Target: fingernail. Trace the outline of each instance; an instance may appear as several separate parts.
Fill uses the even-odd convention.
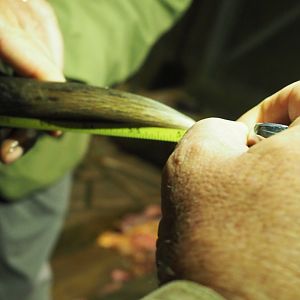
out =
[[[20,146],[18,141],[6,140],[2,143],[2,150],[1,152],[4,163],[10,164],[16,160],[21,157],[24,151],[22,147]]]
[[[263,137],[258,135],[252,135],[248,137],[247,146],[249,147],[253,146],[266,138]]]
[[[18,141],[15,141],[11,142],[7,151],[9,153],[10,153],[14,152],[16,148],[17,148],[19,144]]]
[[[62,136],[63,132],[59,130],[55,131],[54,130],[53,135],[54,137],[58,137]]]

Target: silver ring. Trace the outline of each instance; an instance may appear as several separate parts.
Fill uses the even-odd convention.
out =
[[[267,138],[282,131],[287,129],[289,127],[286,125],[274,123],[257,123],[254,128],[254,133],[255,131],[256,135],[266,138]]]

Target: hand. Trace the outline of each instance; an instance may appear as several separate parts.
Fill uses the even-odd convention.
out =
[[[289,125],[297,119],[300,115],[300,80],[287,86],[271,96],[267,98],[252,109],[239,118],[239,122],[240,121],[246,124],[249,128],[251,130],[257,122],[266,122],[279,123]],[[252,136],[250,136],[248,143],[253,144]]]
[[[300,190],[300,130],[298,117],[300,113],[300,94],[299,83],[295,83],[267,99],[240,119],[247,124],[249,128],[242,123],[216,119],[209,119],[198,122],[184,137],[170,158],[165,168],[162,185],[162,208],[163,216],[160,226],[157,253],[158,273],[161,283],[177,278],[188,279],[211,287],[229,299],[298,299],[300,294],[300,277],[298,269],[300,264],[300,204],[299,200]],[[270,138],[263,140],[249,149],[247,139],[249,131],[256,121],[287,123],[293,122],[289,129]]]
[[[65,81],[64,77],[62,73],[63,63],[63,46],[62,39],[54,13],[49,4],[44,0],[0,0],[0,58],[13,67],[20,75],[35,78],[40,80],[59,81]],[[28,147],[33,145],[39,133],[35,133],[31,130],[18,130],[2,129],[1,137],[2,145],[0,149],[0,160],[5,163],[10,163],[19,158]],[[57,132],[53,132],[54,137],[60,134]]]

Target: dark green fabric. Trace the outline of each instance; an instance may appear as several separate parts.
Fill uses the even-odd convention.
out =
[[[179,280],[181,281],[175,281],[163,286],[140,300],[224,300],[226,299],[219,295],[211,289],[189,281]]]
[[[80,80],[94,85],[107,86],[123,80],[134,72],[140,66],[154,42],[168,29],[190,4],[191,0],[74,0],[51,0],[50,2],[56,12],[65,41],[65,73],[67,77]],[[86,151],[88,140],[88,136],[77,134],[67,134],[60,140],[45,137],[25,156],[11,166],[0,166],[0,192],[2,196],[14,200],[25,196],[39,189],[49,185],[71,169],[75,167]]]

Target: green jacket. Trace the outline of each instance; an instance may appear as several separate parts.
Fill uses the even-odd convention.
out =
[[[93,85],[108,86],[124,80],[138,69],[143,62],[152,45],[182,14],[192,0],[99,0],[95,1],[89,0],[49,0],[56,13],[64,39],[65,47],[65,75],[70,78],[80,80]],[[61,141],[48,137],[41,138],[32,150],[11,166],[0,165],[0,194],[8,199],[15,200],[53,183],[76,166],[86,151],[88,142],[88,136],[81,134],[65,134]]]

